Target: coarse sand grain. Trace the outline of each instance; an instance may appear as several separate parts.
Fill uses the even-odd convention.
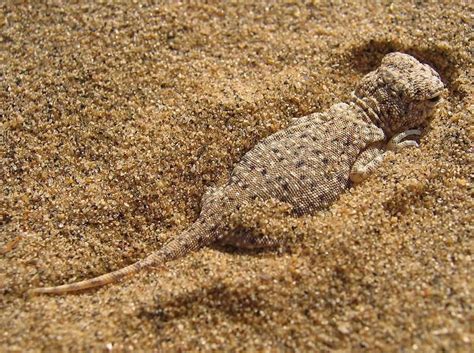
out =
[[[382,1],[242,2],[20,1],[8,0],[0,2],[0,115],[1,121],[0,352],[264,351],[341,351],[472,352],[474,336],[473,293],[473,109],[473,5],[468,1]],[[329,209],[312,216],[294,218],[277,208],[251,207],[242,217],[249,230],[288,239],[288,246],[279,251],[245,252],[208,248],[115,285],[71,295],[26,297],[26,290],[43,285],[56,285],[96,276],[141,259],[191,224],[199,212],[200,200],[207,187],[223,184],[236,161],[262,138],[286,126],[292,118],[327,109],[331,104],[347,100],[358,79],[379,65],[382,56],[393,51],[404,51],[433,66],[441,75],[450,92],[421,140],[421,147],[390,156],[370,179],[347,192]]]

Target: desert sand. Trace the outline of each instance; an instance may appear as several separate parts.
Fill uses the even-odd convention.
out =
[[[40,2],[7,0],[0,3],[1,43],[1,115],[0,352],[265,351],[337,351],[468,352],[473,346],[473,165],[473,6],[468,2],[404,1],[262,2],[160,3],[121,1]],[[449,91],[421,139],[419,148],[390,155],[379,170],[362,184],[349,190],[333,206],[314,215],[296,218],[279,209],[258,205],[242,214],[241,223],[248,231],[282,237],[287,245],[278,250],[246,252],[231,249],[208,248],[114,285],[70,295],[29,297],[26,292],[33,287],[68,283],[106,273],[141,259],[189,226],[197,217],[205,188],[224,184],[234,164],[262,138],[286,126],[294,118],[329,108],[332,104],[347,100],[358,79],[378,66],[383,55],[393,51],[407,52],[438,70]]]

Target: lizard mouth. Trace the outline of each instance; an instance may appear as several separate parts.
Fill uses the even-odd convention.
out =
[[[432,105],[435,106],[439,104],[442,100],[443,92],[444,94],[445,88],[437,90],[429,99],[428,97],[427,101]]]
[[[427,99],[427,100],[432,107],[437,106],[442,100],[442,91],[439,91],[430,98]]]

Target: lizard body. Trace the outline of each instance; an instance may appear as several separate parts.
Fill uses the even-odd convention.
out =
[[[355,90],[351,101],[334,105],[326,112],[313,114],[297,119],[285,129],[277,132],[263,140],[243,156],[242,160],[235,166],[227,184],[204,195],[200,216],[190,227],[148,257],[121,269],[89,280],[59,286],[32,289],[32,293],[48,293],[57,294],[96,287],[115,282],[146,268],[179,258],[191,252],[214,243],[229,244],[244,248],[259,248],[277,245],[277,240],[266,237],[256,237],[249,234],[233,234],[225,229],[229,214],[238,209],[242,203],[273,198],[291,204],[296,215],[311,214],[330,205],[350,184],[362,181],[381,164],[386,151],[417,145],[414,140],[405,138],[422,133],[417,128],[426,122],[440,99],[444,86],[438,74],[429,66],[406,54],[392,53],[385,56],[379,68],[365,76]]]

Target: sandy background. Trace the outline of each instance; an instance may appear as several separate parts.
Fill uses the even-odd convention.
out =
[[[50,1],[48,5],[25,1],[2,1],[0,6],[1,44],[1,124],[0,348],[1,352],[52,351],[257,351],[435,351],[466,352],[473,347],[472,211],[473,67],[473,7],[466,2],[382,1],[377,6],[361,2],[335,2],[246,4],[147,4]],[[436,67],[450,91],[430,130],[421,138],[421,148],[394,155],[365,183],[349,191],[329,210],[312,217],[292,218],[282,212],[264,207],[249,211],[241,220],[250,230],[287,238],[289,245],[280,251],[249,253],[209,248],[122,283],[75,295],[26,297],[24,293],[32,287],[72,282],[105,273],[141,259],[193,222],[198,213],[204,188],[224,182],[234,163],[261,138],[285,126],[291,118],[326,109],[347,98],[359,78],[377,66],[384,54],[396,50],[410,53]]]

